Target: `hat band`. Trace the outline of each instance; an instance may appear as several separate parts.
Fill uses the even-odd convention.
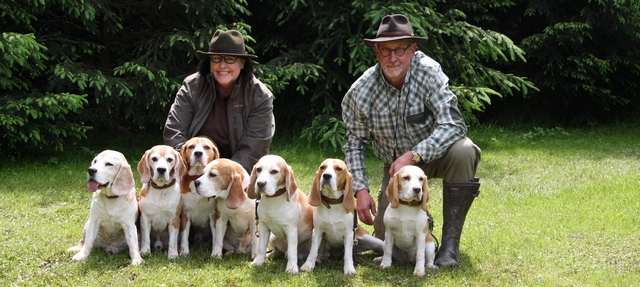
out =
[[[384,32],[377,35],[376,37],[392,37],[401,36],[414,37],[413,33],[408,33],[400,31],[398,32]]]
[[[209,50],[210,53],[230,54],[247,54],[246,51],[236,50]]]

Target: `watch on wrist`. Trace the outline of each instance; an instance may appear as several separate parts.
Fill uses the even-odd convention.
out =
[[[421,163],[422,159],[419,154],[418,154],[414,151],[412,149],[412,155],[413,155],[412,159],[415,165],[416,164]]]

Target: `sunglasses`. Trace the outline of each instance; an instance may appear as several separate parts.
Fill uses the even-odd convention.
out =
[[[238,57],[234,56],[225,56],[217,55],[213,55],[210,57],[210,61],[214,63],[221,63],[224,58],[224,62],[228,64],[234,64],[236,61]]]

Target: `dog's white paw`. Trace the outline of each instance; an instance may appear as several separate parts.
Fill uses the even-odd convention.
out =
[[[148,246],[143,246],[140,250],[141,255],[146,255],[150,254],[150,247]]]
[[[211,257],[215,259],[221,260],[222,258],[222,254],[216,252],[212,252]]]
[[[383,259],[383,256],[378,256],[380,257],[376,257],[372,260],[376,263],[381,263]]]
[[[351,266],[344,266],[344,275],[348,275],[347,276],[351,275],[355,275],[356,273],[356,271],[353,265]]]
[[[72,257],[72,260],[79,261],[85,261],[87,259],[88,255],[89,254],[82,253],[78,253]]]
[[[141,258],[137,258],[132,260],[131,265],[136,266],[138,266],[144,263],[144,260]]]
[[[289,263],[286,269],[286,272],[291,275],[298,274],[299,270],[297,265],[295,264],[289,265]]]
[[[250,264],[251,267],[256,266],[263,266],[264,262],[264,260],[258,260],[257,258],[253,260]]]
[[[304,272],[308,272],[313,270],[315,267],[315,266],[314,262],[311,263],[307,261],[301,266],[300,271]]]
[[[416,268],[414,271],[413,275],[416,276],[423,277],[425,274],[425,269],[423,268]]]

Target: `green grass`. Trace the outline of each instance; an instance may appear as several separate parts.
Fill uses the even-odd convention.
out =
[[[461,245],[462,260],[459,269],[429,270],[424,278],[412,277],[412,265],[396,265],[383,271],[371,261],[376,255],[369,253],[357,256],[357,275],[349,277],[342,276],[342,260],[338,258],[318,266],[313,272],[290,276],[284,272],[286,263],[283,259],[268,260],[262,268],[249,268],[250,255],[234,255],[219,261],[210,258],[211,244],[196,244],[188,257],[169,262],[165,252],[154,252],[142,266],[130,267],[127,253],[109,255],[95,248],[86,262],[72,262],[66,249],[77,243],[88,215],[90,194],[86,189],[86,170],[93,156],[105,148],[121,150],[134,168],[146,149],[159,142],[159,137],[139,137],[135,140],[91,137],[92,143],[78,143],[57,154],[33,154],[16,162],[4,161],[0,167],[0,286],[93,286],[97,285],[184,286],[447,286],[632,286],[640,283],[640,231],[640,199],[640,128],[620,125],[575,130],[531,128],[523,129],[505,129],[490,127],[471,131],[469,135],[484,151],[478,173],[482,183],[481,191],[467,217]],[[283,156],[293,168],[300,188],[308,193],[317,166],[326,157],[344,158],[340,151],[281,136],[273,141],[271,153]],[[440,179],[430,179],[431,194],[430,209],[436,223],[435,234],[440,238],[442,196]],[[379,188],[380,162],[369,153],[367,161],[372,193]]]

